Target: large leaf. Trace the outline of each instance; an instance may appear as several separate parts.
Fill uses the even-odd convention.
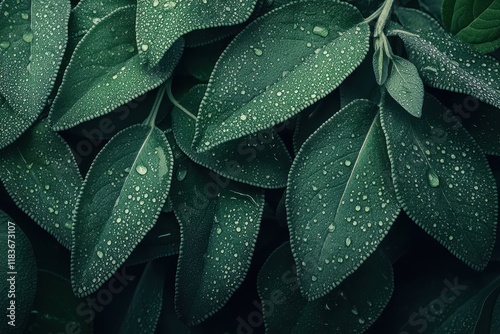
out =
[[[156,0],[137,0],[137,46],[140,51],[143,62],[147,62],[150,67],[156,66],[178,38],[187,33],[197,29],[203,29],[213,27],[233,25],[241,23],[250,17],[257,2],[256,0],[208,0],[194,1],[182,0],[178,1]]]
[[[285,243],[276,250],[267,260],[259,273],[258,280],[258,289],[262,304],[267,334],[275,334],[288,333],[292,334],[315,333],[363,333],[380,315],[390,299],[393,289],[393,273],[391,263],[379,252],[373,254],[359,270],[326,296],[316,301],[308,301],[299,294],[296,274],[289,243]]]
[[[417,10],[400,8],[397,12],[398,16],[404,27],[411,33],[396,28],[392,24],[389,30],[389,35],[398,35],[404,41],[408,54],[409,60],[416,66],[423,81],[433,87],[462,93],[474,96],[480,100],[500,108],[500,63],[492,57],[484,55],[478,53],[469,46],[457,38],[447,34],[435,20],[426,14]]]
[[[478,50],[485,53],[491,52],[500,46],[500,0],[444,0],[442,6],[442,11],[443,25],[448,31],[457,36],[467,43],[471,44]]]
[[[185,154],[189,156],[192,160],[205,167],[210,169],[227,178],[249,184],[266,188],[279,188],[285,186],[289,169],[291,165],[291,158],[286,147],[280,137],[272,128],[258,134],[225,143],[206,152],[198,153],[191,146],[195,131],[195,121],[177,107],[172,112],[172,128],[176,141]],[[182,106],[188,110],[196,112],[206,89],[206,85],[197,85],[191,89],[182,100]]]
[[[485,153],[492,155],[500,156],[500,109],[487,105],[480,105],[479,110],[472,110],[470,113],[471,118],[463,121],[462,123],[466,130],[471,134],[474,139],[481,147]]]
[[[182,171],[183,178],[173,178],[171,194],[175,213],[181,225],[181,244],[176,279],[176,309],[181,320],[189,324],[196,324],[204,320],[219,310],[227,301],[243,281],[249,268],[259,228],[264,205],[263,190],[228,180],[193,163],[186,157],[181,154],[176,161],[176,175]]]
[[[9,144],[19,137],[36,119],[46,104],[46,100],[51,91],[60,65],[67,41],[67,25],[70,9],[70,2],[66,0],[39,0],[35,1],[23,0],[6,0],[1,3],[0,10],[2,14],[0,18],[0,125],[2,131],[0,137],[0,148]]]
[[[446,109],[432,96],[425,96],[422,119],[409,116],[391,97],[386,96],[382,103],[381,116],[382,124],[387,142],[394,183],[399,202],[406,212],[415,222],[456,256],[474,269],[483,269],[487,264],[494,245],[498,205],[495,181],[481,149],[469,134],[458,124],[445,121]]]
[[[73,288],[77,296],[87,295],[93,292],[123,264],[134,248],[154,225],[163,206],[169,190],[173,164],[172,153],[164,135],[159,129],[141,125],[135,125],[120,132],[109,141],[96,158],[87,174],[79,197],[74,232],[71,263]]]
[[[0,332],[5,333],[23,333],[23,328],[29,315],[36,290],[37,274],[37,268],[32,247],[29,240],[24,233],[9,216],[0,210],[0,250],[4,257],[1,263],[0,269],[2,273],[0,277],[0,292],[2,296],[0,304],[3,315],[0,325]]]
[[[135,31],[134,27],[135,5],[117,9],[103,19],[88,32],[78,44],[64,75],[62,83],[50,112],[50,121],[56,131],[70,128],[78,124],[103,115],[158,86],[168,78],[176,64],[182,50],[182,41],[176,44],[162,63],[153,69],[147,69],[139,63],[139,57],[135,45]]]
[[[270,127],[289,118],[325,96],[337,87],[363,60],[368,50],[369,26],[362,22],[363,18],[357,9],[349,4],[325,0],[314,0],[290,3],[257,19],[247,26],[230,44],[217,63],[213,72],[199,111],[194,145],[198,151],[205,151],[217,145]]]
[[[377,247],[387,233],[399,212],[399,208],[390,177],[390,164],[387,153],[384,136],[380,125],[377,106],[373,103],[365,100],[357,100],[348,105],[322,125],[302,146],[293,163],[289,176],[286,203],[291,244],[297,268],[299,285],[304,296],[310,301],[323,296],[341,283],[345,278],[356,270]]]
[[[0,152],[0,178],[10,196],[16,204],[20,208],[43,228],[56,238],[63,246],[69,249],[71,245],[72,218],[82,180],[78,167],[69,147],[59,135],[51,130],[46,118],[26,133],[16,142]]]

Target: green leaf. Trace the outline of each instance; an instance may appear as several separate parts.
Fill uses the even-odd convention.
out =
[[[471,44],[479,51],[485,53],[491,52],[500,47],[500,0],[443,0],[442,9],[443,24],[446,30],[460,38],[467,43]]]
[[[0,148],[9,144],[19,137],[36,119],[46,104],[49,95],[53,87],[67,42],[67,25],[70,9],[70,2],[66,0],[41,0],[37,1],[19,0],[6,0],[1,2],[0,11],[2,15],[0,21],[0,124],[2,131],[0,138]]]
[[[194,30],[233,25],[241,23],[250,17],[257,2],[256,0],[229,0],[223,1],[217,0],[193,1],[137,0],[137,45],[143,63],[147,62],[148,66],[153,67],[159,63],[164,55],[172,46],[177,39],[183,35]]]
[[[227,178],[244,183],[265,188],[280,188],[286,185],[287,177],[291,164],[291,157],[281,138],[272,128],[254,135],[228,142],[202,153],[197,153],[191,146],[195,131],[196,121],[177,107],[172,110],[172,128],[177,144],[188,157],[197,163]],[[197,85],[186,94],[181,103],[185,109],[196,112],[206,89],[207,85]]]
[[[161,311],[163,302],[163,293],[164,283],[167,272],[167,267],[161,261],[152,261],[147,264],[142,275],[129,306],[123,322],[121,325],[119,334],[147,334],[154,333],[156,328]]]
[[[409,61],[394,54],[392,61],[392,65],[391,72],[385,84],[385,86],[390,95],[407,111],[412,115],[419,118],[421,116],[424,97],[424,90],[423,83],[419,76],[417,68]]]
[[[418,0],[419,4],[421,8],[434,17],[436,20],[441,21],[441,15],[442,1],[444,0]]]
[[[386,137],[394,183],[398,200],[405,211],[416,223],[457,257],[476,270],[482,270],[487,264],[494,245],[498,206],[497,191],[494,178],[480,147],[458,123],[445,122],[446,109],[432,96],[425,96],[422,119],[409,116],[391,97],[386,96],[382,104],[381,113],[382,126]]]
[[[386,150],[384,136],[380,125],[377,106],[373,103],[365,100],[357,100],[344,108],[327,121],[303,144],[294,161],[289,176],[286,203],[291,245],[297,267],[299,284],[302,294],[309,300],[318,299],[329,292],[357,269],[377,247],[387,233],[399,212],[399,208],[390,177],[390,165]]]
[[[348,4],[324,0],[313,0],[291,3],[260,17],[248,25],[230,44],[217,63],[213,72],[199,111],[195,138],[193,144],[198,151],[205,151],[217,145],[270,127],[291,117],[331,92],[361,63],[368,51],[369,28],[356,8]]]
[[[170,75],[178,60],[182,49],[182,40],[174,46],[164,60],[156,68],[148,70],[139,63],[139,57],[135,45],[135,32],[134,28],[135,6],[121,7],[105,17],[86,34],[77,46],[64,75],[62,83],[50,112],[50,121],[55,130],[64,130],[86,121],[99,117],[128,102],[163,83]]]
[[[399,35],[405,44],[409,59],[416,66],[423,81],[432,87],[471,95],[486,103],[500,107],[500,63],[492,57],[480,54],[475,51],[469,46],[458,39],[446,33],[436,21],[426,14],[417,10],[400,8],[397,12],[399,19],[410,33],[394,28],[393,24],[389,30],[389,35]]]
[[[0,152],[0,178],[10,196],[18,207],[52,235],[65,247],[69,249],[71,245],[72,218],[82,180],[79,170],[70,148],[61,137],[50,129],[46,118],[28,131],[24,133],[20,139]]]
[[[462,124],[469,133],[483,150],[486,154],[500,156],[500,109],[487,105],[481,105],[478,110],[474,110],[470,112],[471,118],[463,121]]]
[[[37,268],[32,247],[28,239],[22,230],[7,214],[0,210],[0,250],[4,257],[0,268],[2,273],[0,287],[1,299],[0,306],[4,315],[0,325],[0,332],[5,333],[23,333],[23,328],[30,313],[36,289],[37,277]]]
[[[386,57],[383,48],[378,48],[380,49],[375,50],[373,56],[372,65],[373,63],[373,69],[376,81],[378,85],[384,85],[388,77],[389,71],[389,66],[390,58]]]
[[[498,296],[492,313],[492,318],[491,329],[490,334],[495,334],[499,332],[500,332],[500,296]]]
[[[182,172],[183,178],[173,178],[171,194],[175,213],[181,226],[181,242],[176,279],[176,310],[181,320],[191,325],[198,324],[222,308],[243,281],[250,265],[259,228],[264,205],[263,190],[228,180],[193,163],[182,154],[176,161],[176,175]]]
[[[387,304],[393,292],[393,273],[391,263],[385,258],[381,252],[376,252],[350,277],[339,286],[327,295],[318,300],[308,301],[299,294],[295,269],[289,243],[285,243],[272,253],[263,266],[258,276],[258,289],[266,326],[266,333],[271,334],[288,333],[292,334],[315,333],[363,333],[380,315]]]
[[[118,267],[123,264],[132,251],[154,225],[163,206],[169,191],[173,161],[171,150],[163,133],[158,129],[143,125],[136,125],[123,130],[111,139],[96,157],[86,177],[78,199],[78,203],[74,226],[71,264],[73,289],[78,297],[92,293],[115,272]]]

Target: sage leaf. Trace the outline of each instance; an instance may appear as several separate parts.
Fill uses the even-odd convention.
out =
[[[393,272],[391,263],[379,252],[374,253],[356,272],[339,286],[321,299],[310,301],[301,296],[298,290],[297,277],[289,243],[285,243],[273,252],[263,266],[258,276],[258,287],[259,295],[262,301],[262,307],[266,328],[266,334],[279,334],[283,333],[300,334],[309,332],[318,333],[364,333],[381,314],[388,302],[393,292]]]
[[[427,12],[428,13],[436,19],[436,20],[441,21],[442,15],[441,17],[442,4],[443,0],[418,0],[420,8]]]
[[[457,38],[447,34],[439,24],[428,15],[418,10],[401,8],[396,12],[406,31],[394,28],[392,24],[387,32],[391,35],[397,35],[403,40],[408,54],[409,60],[416,66],[423,81],[432,87],[471,95],[482,101],[500,108],[500,63],[492,57],[478,53],[469,46]]]
[[[492,318],[491,329],[490,334],[494,334],[500,331],[500,296],[498,296],[494,306],[492,314]]]
[[[72,241],[72,218],[82,180],[79,170],[70,148],[62,138],[49,127],[47,119],[44,119],[22,135],[20,139],[0,152],[0,178],[10,196],[18,207],[52,235],[65,247],[70,249]]]
[[[377,247],[387,233],[399,212],[399,208],[390,177],[390,164],[386,149],[384,135],[380,125],[377,106],[372,102],[364,100],[357,100],[348,105],[329,119],[303,144],[296,157],[290,170],[286,198],[286,204],[291,245],[297,268],[299,285],[302,293],[308,300],[314,300],[324,296],[356,270]]]
[[[470,112],[470,119],[466,119],[461,123],[464,127],[479,145],[486,154],[500,156],[500,132],[497,130],[500,129],[500,109],[487,105],[481,104],[478,110],[474,110]]]
[[[424,99],[422,119],[414,118],[403,112],[402,108],[388,95],[384,98],[381,110],[382,125],[386,137],[393,179],[399,203],[412,220],[457,257],[471,267],[477,270],[483,269],[487,264],[495,242],[495,231],[498,210],[497,191],[494,178],[480,147],[459,124],[445,121],[445,108],[434,98],[428,95]]]
[[[390,58],[386,57],[383,49],[379,48],[380,49],[375,50],[373,56],[373,61],[372,61],[375,78],[378,85],[384,85],[388,77],[389,71],[389,66]]]
[[[104,18],[89,31],[78,44],[65,71],[62,83],[50,111],[50,122],[54,129],[58,131],[67,129],[89,120],[106,114],[163,83],[170,75],[180,56],[182,45],[182,40],[174,46],[163,62],[153,69],[148,69],[140,65],[137,49],[135,47],[135,6],[127,6],[116,10]]]
[[[0,22],[0,124],[2,131],[0,138],[0,148],[12,142],[31,126],[44,108],[55,81],[58,70],[62,60],[68,38],[67,27],[70,10],[70,2],[66,0],[40,0],[36,1],[24,0],[3,0],[0,5],[1,16]]]
[[[345,3],[323,0],[313,0],[290,3],[266,14],[253,21],[234,39],[219,59],[211,76],[209,84],[200,107],[193,145],[198,152],[210,149],[219,144],[257,132],[275,125],[293,116],[334,90],[361,62],[366,55],[369,47],[369,28],[356,8]]]
[[[171,195],[175,213],[181,227],[181,241],[176,279],[176,296],[175,301],[177,313],[182,321],[191,325],[198,324],[219,310],[228,300],[243,281],[246,276],[253,253],[264,205],[263,190],[228,180],[193,163],[186,156],[182,155],[176,159],[176,175],[182,174],[182,178],[173,178]]]
[[[272,128],[247,137],[225,143],[210,150],[202,153],[197,153],[191,146],[195,131],[196,121],[178,108],[174,108],[172,112],[172,129],[177,143],[186,155],[199,164],[227,178],[244,183],[265,188],[280,188],[286,186],[288,172],[291,165],[291,157],[281,138]],[[188,110],[197,111],[206,89],[206,85],[197,85],[188,92],[181,102],[182,106]]]
[[[23,328],[29,316],[36,289],[37,279],[37,267],[31,243],[20,227],[4,212],[0,209],[0,250],[4,255],[4,259],[0,268],[2,272],[0,287],[0,292],[3,296],[0,300],[0,306],[4,315],[3,319],[0,324],[0,331],[3,333],[23,333]],[[15,302],[13,312],[8,308],[12,308],[11,301]],[[11,283],[15,286],[15,292],[11,291]],[[16,296],[12,296],[13,292]]]
[[[187,33],[197,29],[204,29],[212,27],[227,26],[242,23],[250,17],[257,2],[256,0],[225,0],[195,1],[137,0],[137,46],[140,50],[142,61],[147,63],[150,67],[156,66],[178,38]]]
[[[410,61],[395,55],[393,55],[391,73],[387,79],[385,86],[389,94],[408,112],[415,117],[419,117],[421,116],[424,97],[424,90],[423,83],[419,76],[417,68]]]
[[[500,47],[500,1],[496,0],[444,0],[442,6],[442,12],[443,24],[446,30],[455,35],[467,43],[471,44],[479,51],[485,53],[491,52]]]
[[[173,163],[172,153],[164,135],[159,129],[140,124],[121,131],[110,140],[98,154],[86,176],[79,196],[74,226],[71,262],[72,285],[76,296],[84,296],[92,293],[122,265],[136,246],[154,225],[169,192]]]

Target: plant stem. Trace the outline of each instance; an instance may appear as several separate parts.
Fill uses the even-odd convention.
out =
[[[150,126],[152,128],[156,127],[155,126],[156,119],[158,112],[160,106],[166,89],[167,87],[168,81],[163,84],[160,87],[157,93],[153,106],[149,115],[145,120],[143,124]]]
[[[167,83],[167,94],[171,102],[178,108],[194,120],[197,121],[197,117],[181,105],[175,98],[172,93],[171,86],[171,81],[169,78],[169,80]]]

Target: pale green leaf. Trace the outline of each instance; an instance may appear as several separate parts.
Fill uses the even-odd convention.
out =
[[[134,125],[120,132],[112,138],[98,154],[86,176],[83,186],[78,198],[77,212],[74,225],[71,265],[72,273],[72,283],[75,294],[81,296],[91,294],[122,265],[136,246],[154,225],[169,192],[173,163],[172,153],[164,135],[158,128],[151,128],[145,125]]]
[[[372,60],[374,75],[375,75],[375,79],[378,85],[384,85],[388,77],[389,72],[389,68],[390,58],[386,57],[383,49],[379,48],[379,49],[375,50],[373,56],[373,62]]]
[[[183,41],[176,43],[164,60],[155,69],[147,69],[139,63],[139,57],[135,45],[135,31],[134,26],[135,6],[127,6],[116,10],[104,18],[87,33],[78,44],[67,68],[50,113],[50,121],[56,131],[70,128],[78,124],[103,115],[160,85],[169,77],[180,56]]]
[[[249,24],[231,43],[219,59],[213,72],[199,111],[195,138],[193,144],[198,151],[205,151],[219,144],[268,128],[293,116],[334,90],[361,62],[367,53],[369,45],[369,26],[362,22],[363,18],[357,9],[349,4],[324,0],[294,2],[268,13]]]
[[[71,3],[67,0],[39,0],[35,1],[25,0],[4,0],[0,6],[0,69],[0,126],[2,130],[0,137],[0,148],[9,144],[19,137],[37,118],[46,104],[49,95],[53,87],[56,77],[65,49],[67,41],[67,26]]]
[[[383,133],[380,125],[377,106],[373,103],[365,100],[357,100],[348,105],[328,120],[303,144],[294,161],[289,176],[286,203],[290,237],[293,253],[297,266],[299,285],[304,296],[309,300],[318,299],[329,292],[357,269],[377,247],[387,233],[399,212],[399,208],[390,175],[390,165]]]
[[[387,142],[393,178],[398,200],[405,211],[415,222],[456,256],[474,269],[483,269],[487,264],[494,245],[498,206],[496,185],[487,161],[480,147],[459,124],[445,121],[446,110],[434,97],[425,96],[422,118],[418,119],[406,113],[390,96],[386,96],[381,107],[381,119]]]
[[[69,249],[71,245],[72,218],[82,180],[79,170],[70,148],[59,135],[51,130],[46,118],[22,135],[20,139],[0,152],[0,178],[10,196],[16,204],[20,208],[29,216],[52,235],[65,247]]]

